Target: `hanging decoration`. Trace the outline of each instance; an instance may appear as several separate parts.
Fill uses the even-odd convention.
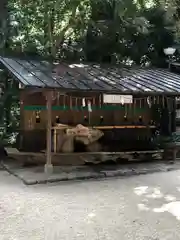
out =
[[[36,123],[40,123],[40,111],[36,111],[35,114],[36,119]]]
[[[142,99],[139,100],[140,108],[141,110],[142,108]],[[142,116],[140,114],[139,119],[139,123],[142,123]]]
[[[56,104],[59,105],[60,98],[60,94],[61,93],[57,92],[57,96],[56,101],[57,99]]]
[[[127,121],[127,110],[128,106],[129,105],[125,104],[125,110],[124,121]]]
[[[55,101],[57,99],[57,95],[55,91],[51,91],[51,95],[52,101]]]
[[[66,110],[66,97],[67,96],[63,95],[63,109]]]
[[[104,117],[102,116],[100,116],[100,123],[103,123],[104,119]]]
[[[143,121],[142,116],[139,116],[139,122],[142,123]]]
[[[133,106],[133,122],[134,124],[135,117],[136,115],[136,111],[135,113],[136,109],[136,99],[134,99]]]
[[[99,98],[99,106],[101,110],[102,107],[102,97],[100,93]]]
[[[127,115],[124,115],[124,121],[127,122]]]
[[[86,115],[84,117],[84,122],[88,122],[88,119]]]
[[[92,109],[91,102],[92,101],[88,100],[88,112],[92,112]]]
[[[121,97],[120,102],[123,106],[124,104],[124,97]]]
[[[32,123],[32,119],[31,117],[28,121],[28,128],[31,129],[33,128],[32,125],[33,127]]]
[[[56,123],[59,124],[60,123],[60,119],[59,116],[56,116]]]
[[[70,110],[72,110],[72,97],[70,95]]]
[[[139,100],[140,105],[140,109],[142,109],[142,99]]]
[[[153,126],[154,125],[154,121],[152,120],[150,120],[150,125]]]
[[[82,106],[85,107],[86,105],[85,98],[83,98],[82,101]]]
[[[150,97],[147,97],[147,103],[150,109],[152,106],[152,102]]]

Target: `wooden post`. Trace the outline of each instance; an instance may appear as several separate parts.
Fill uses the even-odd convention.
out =
[[[57,130],[58,129],[54,128],[54,153],[58,152],[57,151]]]
[[[173,159],[171,160],[176,161],[177,154],[178,150],[176,147],[174,147],[173,152],[173,158],[172,156]]]
[[[23,148],[24,143],[23,145],[24,136],[23,138],[25,126],[24,121],[24,91],[20,89],[20,133],[19,131],[20,136],[20,140],[19,145],[18,143],[20,149],[22,150]]]
[[[51,136],[52,120],[52,109],[51,111],[52,105],[52,93],[51,91],[47,91],[46,95],[46,99],[47,115],[47,137],[46,142],[47,140],[46,158],[46,162],[45,167],[44,169],[45,173],[51,174],[53,171],[53,166],[51,162],[51,158],[52,156],[51,152],[52,140],[51,142],[52,138]]]
[[[177,98],[173,97],[172,102],[172,107],[171,120],[172,118],[171,124],[172,122],[171,130],[172,132],[176,132],[176,109],[177,111],[176,99]]]

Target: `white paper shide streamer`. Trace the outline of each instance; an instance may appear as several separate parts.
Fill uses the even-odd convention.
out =
[[[92,112],[92,110],[91,101],[88,101],[88,112]]]
[[[150,97],[148,97],[147,100],[148,105],[151,109],[151,105],[152,106]]]
[[[82,106],[85,107],[86,106],[85,99],[84,97],[82,100]]]
[[[125,102],[124,99],[123,95],[120,99],[120,102],[123,106]]]

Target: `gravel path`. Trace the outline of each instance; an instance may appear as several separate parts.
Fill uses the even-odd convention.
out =
[[[25,186],[14,177],[3,171],[0,171],[0,240],[77,240],[129,240],[180,240],[180,171],[175,171],[163,173],[159,173],[130,177],[95,181],[77,182],[69,182],[65,183],[31,186]]]

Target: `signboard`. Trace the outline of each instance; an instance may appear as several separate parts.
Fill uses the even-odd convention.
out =
[[[119,103],[124,104],[132,104],[133,102],[133,96],[131,95],[116,95],[104,94],[103,97],[103,102],[106,103],[110,103],[115,104]]]

